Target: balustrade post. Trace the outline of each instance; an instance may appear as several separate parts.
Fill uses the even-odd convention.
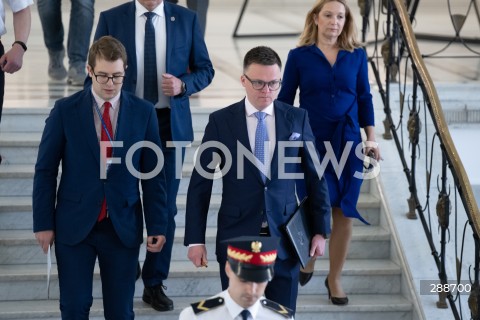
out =
[[[475,264],[473,269],[474,271],[474,281],[472,285],[472,289],[469,296],[468,300],[468,304],[470,311],[471,316],[471,320],[480,320],[480,293],[479,276],[480,266],[479,268],[480,260],[480,243],[478,235],[474,233],[473,234],[475,249]]]
[[[446,235],[449,225],[449,218],[451,206],[450,205],[449,195],[447,193],[447,160],[443,148],[442,149],[442,161],[441,190],[440,190],[436,207],[436,211],[440,228],[441,228],[440,252],[439,263],[440,261],[439,270],[439,278],[442,285],[448,284],[445,266],[446,246]],[[438,309],[439,308],[445,309],[448,308],[447,301],[448,294],[452,294],[445,291],[439,291],[439,299],[436,304]]]

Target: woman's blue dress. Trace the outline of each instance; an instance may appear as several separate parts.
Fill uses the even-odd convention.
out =
[[[293,49],[289,52],[282,81],[282,87],[277,99],[293,105],[298,88],[300,107],[308,111],[311,126],[316,139],[316,144],[328,186],[332,207],[340,207],[346,217],[357,218],[368,224],[361,216],[356,207],[362,182],[363,162],[364,157],[362,152],[360,127],[374,126],[374,114],[372,98],[368,77],[368,66],[365,50],[359,47],[352,52],[339,50],[335,64],[331,66],[321,50],[314,44]],[[305,189],[297,184],[297,193],[301,200],[305,194]],[[328,159],[328,164],[325,169],[325,163]]]

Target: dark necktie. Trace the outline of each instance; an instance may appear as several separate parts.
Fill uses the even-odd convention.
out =
[[[265,182],[266,178],[265,174],[267,173],[265,159],[267,153],[265,149],[265,142],[268,141],[268,133],[266,124],[265,119],[267,114],[263,112],[255,112],[254,114],[258,120],[256,129],[255,138],[255,148],[254,153],[255,157],[259,160],[260,164],[259,165],[261,169],[260,172],[263,182]]]
[[[156,55],[155,36],[155,31],[152,20],[156,13],[150,12],[146,12],[145,15],[147,19],[145,26],[144,59],[144,99],[145,99],[151,102],[155,105],[158,100],[158,95]]]
[[[102,117],[103,121],[101,127],[101,141],[110,141],[109,137],[113,139],[113,131],[109,111],[110,111],[111,103],[106,101],[104,104],[104,109]],[[101,221],[106,218],[107,214],[107,207],[106,198],[104,198],[102,204],[102,205],[97,221]],[[111,157],[113,148],[109,147],[106,150],[106,156]],[[108,130],[108,135],[105,130],[106,129]],[[103,162],[106,163],[106,161]]]
[[[249,320],[250,314],[250,312],[246,309],[245,309],[240,313],[242,317],[242,320]]]

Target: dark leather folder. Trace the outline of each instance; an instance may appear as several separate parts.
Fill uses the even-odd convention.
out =
[[[286,232],[293,246],[301,264],[304,269],[311,258],[309,255],[310,247],[312,236],[309,227],[307,204],[307,198],[305,197],[301,202],[293,215],[290,219],[285,226]]]

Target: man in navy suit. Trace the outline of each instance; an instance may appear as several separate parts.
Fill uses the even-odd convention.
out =
[[[318,155],[314,147],[314,137],[305,111],[275,100],[281,84],[281,61],[276,52],[267,47],[257,47],[250,50],[244,58],[243,71],[241,82],[246,92],[246,99],[211,114],[199,152],[199,157],[188,188],[185,237],[184,244],[189,247],[188,256],[195,266],[199,267],[207,265],[207,254],[205,244],[205,233],[215,165],[219,163],[222,176],[222,202],[218,213],[216,249],[223,289],[228,288],[228,280],[224,271],[227,249],[222,241],[228,238],[240,236],[274,236],[280,238],[274,278],[268,285],[265,294],[267,298],[295,310],[298,286],[299,262],[282,228],[293,214],[297,206],[295,191],[295,181],[293,175],[296,171],[297,160],[302,163],[311,207],[313,236],[310,255],[320,256],[324,254],[325,240],[330,232],[330,206],[326,182],[317,172],[314,161],[319,162]],[[268,139],[265,145],[262,140],[264,162],[260,163],[257,137],[260,115],[263,115]]]
[[[175,230],[176,200],[178,192],[185,149],[182,148],[182,159],[176,159],[176,148],[168,147],[170,142],[180,148],[194,140],[189,98],[190,95],[198,92],[208,86],[213,78],[214,72],[202,34],[195,13],[183,7],[160,0],[136,0],[121,5],[101,13],[95,35],[95,40],[104,35],[111,35],[120,40],[126,48],[128,56],[128,66],[125,79],[124,90],[132,92],[138,97],[145,98],[145,90],[150,81],[143,81],[146,71],[144,55],[146,33],[147,15],[154,13],[152,20],[155,31],[156,69],[158,101],[152,101],[155,105],[160,128],[160,135],[163,143],[162,148],[165,159],[169,215],[169,220],[165,246],[161,253],[147,253],[142,272],[143,281],[145,286],[143,300],[159,311],[173,310],[173,301],[167,297],[164,291],[163,281],[168,277]]]
[[[37,239],[45,254],[54,242],[58,271],[60,291],[60,308],[63,319],[88,319],[92,300],[92,287],[95,262],[98,257],[101,278],[105,320],[134,319],[133,302],[135,287],[135,276],[140,245],[143,241],[143,227],[142,202],[147,232],[147,251],[159,252],[164,245],[167,224],[166,185],[164,172],[161,168],[161,152],[157,118],[152,104],[121,90],[127,64],[126,52],[122,44],[112,37],[102,37],[93,44],[89,52],[87,69],[89,76],[94,79],[91,86],[71,96],[57,101],[46,122],[39,149],[35,171],[33,191],[33,228]],[[60,181],[57,192],[57,176],[60,163],[62,168]],[[142,198],[139,189],[139,180],[142,186]]]

